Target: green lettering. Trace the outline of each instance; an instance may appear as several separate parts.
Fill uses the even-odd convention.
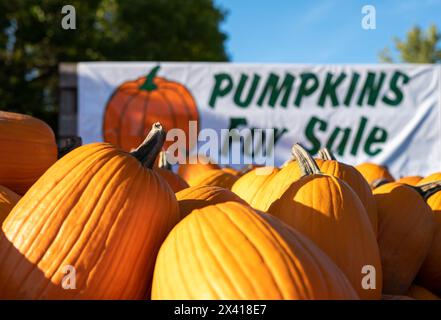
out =
[[[360,77],[360,74],[356,72],[354,72],[352,76],[351,82],[349,87],[348,91],[344,100],[344,104],[347,106],[351,105],[350,104],[354,93]]]
[[[311,154],[315,154],[320,150],[321,146],[321,144],[317,137],[315,136],[314,131],[316,126],[318,125],[318,130],[324,132],[326,131],[327,127],[327,123],[324,121],[314,116],[313,116],[308,123],[305,130],[305,135],[312,145],[312,147],[308,149],[307,147],[307,149]]]
[[[245,99],[241,100],[241,98],[246,81],[247,83],[248,77],[246,74],[242,74],[236,91],[234,97],[234,101],[236,105],[243,108],[248,107],[251,102],[253,98],[258,84],[260,80],[260,76],[256,74],[254,74],[252,83],[247,95]]]
[[[318,79],[316,75],[312,73],[304,73],[302,74],[301,75],[301,83],[294,104],[298,107],[299,107],[303,98],[303,97],[311,95],[318,87],[319,83],[318,84]],[[310,86],[307,86],[308,82],[312,82]]]
[[[357,154],[360,143],[367,123],[368,119],[364,117],[361,117],[360,123],[354,140],[353,145],[351,149],[351,154],[355,156]]]
[[[323,107],[328,96],[331,100],[332,106],[335,107],[339,105],[338,96],[337,98],[336,90],[337,88],[342,82],[346,77],[346,73],[341,73],[337,79],[334,82],[332,81],[333,75],[332,73],[328,73],[326,77],[325,83],[319,99],[318,104],[319,106]]]
[[[282,84],[278,87],[279,77],[275,73],[271,73],[266,83],[262,93],[257,103],[260,106],[262,106],[265,100],[266,96],[270,93],[269,102],[269,106],[274,107],[282,91],[284,92],[283,97],[281,102],[281,106],[286,108],[293,84],[295,77],[289,74],[286,74]]]
[[[342,128],[336,127],[333,131],[326,145],[328,149],[333,150],[334,143],[339,135],[340,132],[343,132],[343,135],[336,149],[337,153],[341,156],[344,154],[349,137],[351,132],[351,128],[345,128],[344,130],[340,129]]]
[[[380,78],[376,84],[375,82],[376,74],[372,72],[368,72],[368,75],[364,84],[364,85],[357,102],[358,105],[361,106],[364,104],[365,96],[368,95],[368,100],[367,104],[371,106],[374,106],[378,97],[385,78],[386,74],[383,72],[380,73]]]
[[[232,79],[230,75],[226,73],[221,73],[214,76],[215,80],[215,84],[213,88],[209,102],[209,106],[212,108],[216,107],[215,106],[216,101],[218,97],[222,97],[229,93],[233,87],[233,83]],[[222,83],[227,83],[225,84]]]
[[[382,143],[386,142],[388,136],[387,131],[383,129],[378,127],[374,127],[372,131],[370,133],[367,139],[364,147],[364,151],[370,156],[374,156],[381,152],[382,148],[379,147],[375,149],[372,149],[372,146],[377,143]]]
[[[410,77],[403,73],[399,71],[396,71],[392,77],[389,85],[390,89],[394,94],[396,96],[393,98],[389,98],[386,94],[382,99],[382,101],[387,104],[391,106],[395,106],[401,103],[401,102],[403,98],[403,93],[399,86],[398,85],[398,81],[401,77],[403,78],[402,83],[403,85],[408,83],[410,81]]]

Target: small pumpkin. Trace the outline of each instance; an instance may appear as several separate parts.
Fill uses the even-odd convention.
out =
[[[417,274],[430,248],[435,230],[435,223],[433,214],[429,206],[425,203],[424,199],[414,187],[396,182],[391,182],[374,189],[373,193],[377,203],[378,213],[378,239],[383,269],[383,292],[389,294],[405,294],[411,285]]]
[[[2,223],[6,218],[14,206],[16,205],[20,198],[20,196],[11,190],[5,187],[0,185],[0,226]]]
[[[230,190],[233,185],[238,179],[238,177],[224,171],[220,169],[212,169],[210,170],[206,170],[201,173],[196,177],[193,178],[188,181],[188,185],[192,186],[202,185],[222,187]]]
[[[423,287],[416,285],[412,285],[409,290],[408,289],[407,295],[417,300],[441,300],[441,298],[437,296],[428,290]]]
[[[332,153],[329,149],[325,148],[319,151],[319,155],[321,159],[317,159],[315,160],[319,168],[322,173],[331,175],[339,178],[346,182],[353,190],[357,194],[365,208],[375,234],[377,234],[377,227],[378,221],[376,203],[369,185],[359,171],[352,166],[342,163],[337,161]]]
[[[176,194],[180,210],[181,219],[190,214],[193,210],[202,208],[207,206],[230,201],[236,201],[245,204],[247,203],[234,193],[227,189],[220,187],[214,186],[210,186],[200,185],[198,186],[191,187],[184,189]]]
[[[205,300],[218,299],[236,300],[281,299],[358,299],[357,295],[344,275],[327,256],[308,239],[298,232],[288,227],[273,217],[256,212],[249,206],[233,201],[208,206],[195,210],[180,222],[170,233],[162,245],[155,266],[152,294],[152,299],[201,299]]]
[[[354,167],[363,175],[363,176],[371,187],[373,190],[377,186],[377,182],[380,181],[391,182],[395,180],[389,171],[387,167],[372,163],[365,162]]]
[[[381,299],[382,281],[380,255],[374,232],[365,209],[359,198],[346,182],[337,177],[322,173],[314,160],[303,147],[296,143],[292,150],[298,166],[303,173],[303,177],[294,182],[281,194],[274,194],[272,201],[267,212],[279,218],[293,228],[301,232],[310,239],[329,256],[346,275],[361,299]],[[372,281],[368,281],[370,285],[369,289],[363,288],[363,282],[365,266],[373,266],[370,273]]]
[[[52,130],[47,124],[40,120],[30,116],[10,112],[0,111],[0,184],[10,189],[20,195],[23,195],[38,179],[57,159],[57,147],[54,134]]]
[[[158,158],[159,160],[158,167],[154,167],[157,172],[168,183],[171,188],[175,193],[189,187],[185,180],[183,179],[177,174],[173,172],[171,166],[168,162],[166,157],[166,153],[163,151],[161,151]]]
[[[423,178],[420,176],[403,176],[405,177],[401,177],[397,182],[414,186],[418,184]]]
[[[220,166],[214,163],[208,158],[204,156],[200,155],[195,155],[187,158],[187,163],[179,164],[178,169],[178,175],[182,177],[188,184],[191,184],[191,181],[196,178],[201,174],[208,170],[215,169],[221,169]]]
[[[162,123],[166,131],[177,128],[183,130],[187,139],[186,151],[190,151],[192,148],[189,131],[189,121],[198,121],[199,116],[196,103],[189,90],[183,85],[156,75],[161,67],[155,66],[146,77],[142,77],[135,80],[130,80],[123,83],[115,90],[109,99],[105,107],[103,126],[103,136],[105,141],[117,146],[126,151],[138,146],[143,140],[153,123],[157,121]],[[173,142],[166,142],[165,147],[167,148]]]
[[[264,188],[265,184],[269,182],[280,170],[275,167],[264,167],[262,168],[255,168],[241,176],[233,185],[230,190],[232,191],[251,205],[253,205],[255,200],[256,195]]]
[[[427,203],[432,210],[434,215],[435,225],[435,230],[433,239],[428,253],[419,271],[418,278],[418,282],[428,289],[441,296],[441,190],[436,190],[440,187],[435,188],[432,188],[432,192],[426,194],[426,199]],[[426,184],[430,186],[441,185],[441,180]]]
[[[56,162],[23,197],[4,221],[0,240],[0,299],[142,299],[148,296],[156,255],[160,245],[179,218],[178,205],[174,194],[163,179],[151,168],[165,140],[165,133],[160,124],[155,124],[145,141],[133,152],[129,154],[107,143],[95,143],[77,148]],[[68,290],[63,289],[66,272],[75,272],[76,288]]]

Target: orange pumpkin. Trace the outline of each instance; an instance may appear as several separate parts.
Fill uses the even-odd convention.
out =
[[[423,178],[420,176],[406,176],[401,178],[397,181],[397,182],[414,186],[418,184]]]
[[[365,208],[372,225],[375,234],[377,234],[377,225],[378,221],[376,203],[369,185],[361,174],[354,167],[337,161],[332,153],[329,149],[325,148],[319,151],[320,159],[315,160],[319,168],[322,173],[331,175],[339,178],[346,182],[353,190],[357,194]]]
[[[279,171],[279,169],[274,167],[266,167],[262,168],[255,168],[243,175],[235,182],[231,188],[232,191],[239,196],[244,200],[251,205],[254,204],[254,200],[257,194],[264,188],[265,184],[269,182]]]
[[[420,286],[416,285],[412,285],[408,291],[407,295],[417,300],[441,300],[441,298],[437,296],[428,290]]]
[[[402,295],[393,295],[383,294],[381,298],[381,300],[416,300],[413,298],[408,296]]]
[[[260,299],[358,299],[356,294],[346,278],[330,259],[309,240],[298,232],[289,228],[273,217],[255,212],[251,207],[235,202],[226,202],[197,209],[181,221],[170,233],[161,247],[155,267],[152,294],[152,299],[226,299],[230,300],[247,299],[255,300]]]
[[[147,76],[125,82],[118,87],[113,93],[106,104],[103,125],[103,136],[105,141],[113,144],[126,151],[129,151],[140,144],[143,140],[153,123],[157,121],[161,122],[166,130],[178,128],[184,131],[187,138],[186,147],[188,152],[193,147],[190,143],[189,136],[189,121],[198,121],[198,112],[196,104],[190,92],[181,84],[156,76],[159,69],[159,65],[151,70]],[[165,146],[167,147],[173,142],[166,142]]]
[[[238,177],[241,176],[242,172],[231,167],[225,167],[221,169],[223,171]]]
[[[195,177],[188,180],[188,184],[191,186],[204,185],[211,186],[215,186],[222,187],[227,189],[231,189],[232,185],[238,180],[238,177],[224,171],[220,169],[213,169],[209,170],[206,170],[201,173]]]
[[[432,192],[426,195],[427,203],[434,213],[435,225],[435,233],[428,253],[419,271],[418,278],[418,282],[428,289],[440,295],[441,295],[441,190],[437,190],[431,189],[437,192]],[[439,186],[441,180],[433,183]]]
[[[0,298],[23,299],[142,299],[148,295],[157,251],[168,233],[179,219],[178,205],[175,196],[162,178],[154,171],[150,169],[162,146],[166,134],[157,123],[142,145],[130,154],[107,143],[95,143],[77,148],[56,162],[25,195],[13,209],[3,224],[0,240]],[[66,272],[71,275],[75,271],[76,289],[64,290]]]
[[[182,177],[190,185],[191,180],[195,179],[201,174],[208,170],[215,169],[221,169],[218,164],[212,163],[210,159],[204,156],[200,155],[195,155],[187,158],[187,163],[179,164],[178,169],[178,175]]]
[[[436,172],[422,179],[418,182],[418,185],[423,185],[431,182],[440,181],[441,179],[441,172]]]
[[[290,226],[304,234],[326,253],[346,275],[361,299],[380,299],[382,283],[380,255],[374,232],[365,209],[359,198],[351,188],[342,179],[321,173],[314,159],[299,145],[294,145],[293,150],[296,161],[304,176],[290,185],[282,194],[274,194],[272,201],[267,212],[279,218]],[[365,266],[371,266],[368,272]],[[363,288],[364,280],[368,281]]]
[[[44,122],[30,116],[15,113],[0,111],[0,184],[21,195],[23,195],[35,182],[57,159],[57,147],[54,134],[51,128]]]
[[[207,206],[230,201],[234,201],[246,204],[242,199],[228,189],[223,188],[215,186],[208,186],[202,185],[187,188],[177,193],[176,194],[180,210],[181,219],[190,214],[193,210],[202,208]]]
[[[180,176],[173,172],[171,167],[169,163],[167,162],[166,155],[164,151],[162,151],[159,156],[158,158],[159,160],[158,167],[155,167],[155,169],[159,175],[161,175],[175,193],[189,187],[185,180],[183,180]]]
[[[363,175],[373,190],[377,185],[380,180],[381,181],[391,182],[395,180],[386,167],[377,164],[371,163],[363,163],[354,167]]]
[[[0,226],[2,223],[6,218],[12,209],[20,199],[20,196],[11,190],[5,187],[0,185]]]
[[[377,203],[378,213],[378,239],[383,269],[383,292],[389,294],[405,294],[415,278],[428,252],[432,241],[435,229],[435,223],[434,218],[429,206],[425,203],[424,199],[415,188],[407,185],[395,182],[382,185],[373,191]]]

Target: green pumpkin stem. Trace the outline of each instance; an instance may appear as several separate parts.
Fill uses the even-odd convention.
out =
[[[153,125],[151,130],[145,139],[140,146],[130,153],[132,155],[140,161],[144,167],[152,169],[156,159],[158,155],[162,149],[166,137],[166,133],[161,124],[158,122]]]
[[[154,79],[156,76],[156,75],[160,68],[160,66],[157,66],[153,68],[146,77],[146,79],[143,84],[139,87],[140,90],[151,91],[155,90],[157,89],[157,85],[154,83]]]
[[[296,143],[292,148],[291,152],[292,152],[294,158],[297,162],[304,176],[316,174],[322,174],[317,164],[310,154],[298,143]]]
[[[410,186],[412,187],[425,199],[423,200],[428,200],[428,198],[439,191],[441,191],[441,180],[437,180],[439,181],[430,182],[419,186]]]
[[[158,165],[159,168],[163,168],[168,170],[172,170],[172,166],[168,163],[165,151],[161,151],[159,154]]]
[[[318,155],[320,159],[325,160],[336,160],[335,156],[334,155],[331,150],[325,147],[326,148],[323,148],[318,151]]]

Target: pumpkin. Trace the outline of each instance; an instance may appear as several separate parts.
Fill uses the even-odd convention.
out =
[[[10,112],[0,111],[0,184],[21,195],[23,195],[35,182],[57,159],[57,147],[54,134],[52,130],[47,124],[40,120],[30,116]]]
[[[167,161],[166,157],[166,153],[162,150],[158,158],[159,160],[158,167],[156,168],[155,166],[155,169],[160,176],[168,183],[171,188],[175,193],[189,187],[185,180],[180,177],[180,176],[173,172],[171,166]]]
[[[221,169],[221,170],[225,172],[233,175],[238,177],[241,176],[242,172],[239,170],[237,170],[231,167],[225,167]]]
[[[156,75],[159,70],[159,65],[151,70],[147,76],[134,80],[130,80],[123,83],[114,91],[106,104],[103,123],[103,136],[105,141],[113,144],[126,151],[130,151],[134,147],[138,146],[142,141],[152,124],[157,121],[161,122],[166,130],[176,129],[175,128],[183,130],[185,134],[187,151],[190,151],[192,147],[190,137],[189,121],[198,121],[198,112],[196,104],[190,92],[181,84],[163,78]],[[165,143],[166,149],[172,142],[170,141]]]
[[[5,220],[9,213],[19,200],[20,196],[11,190],[5,187],[0,185],[0,226],[4,220]]]
[[[354,167],[363,175],[363,176],[372,188],[373,189],[378,186],[378,182],[381,181],[391,182],[395,180],[388,170],[387,167],[372,163],[363,163]]]
[[[441,179],[441,172],[436,172],[422,179],[418,182],[418,185],[423,185],[432,182],[440,181]]]
[[[358,196],[366,210],[375,234],[377,234],[377,210],[375,200],[369,185],[357,169],[352,166],[342,163],[337,161],[332,153],[329,149],[325,148],[319,151],[320,159],[315,160],[319,168],[322,173],[331,175],[339,178],[346,182]]]
[[[423,178],[420,176],[403,176],[405,177],[401,177],[397,182],[414,186],[418,184]]]
[[[154,171],[150,169],[163,144],[165,133],[160,124],[156,124],[141,146],[130,154],[107,143],[94,143],[77,148],[59,160],[42,176],[16,205],[3,224],[0,240],[0,299],[141,299],[147,297],[152,277],[155,258],[160,245],[179,218],[178,205],[175,196],[164,180]],[[76,289],[64,290],[65,277],[75,271]]]
[[[358,299],[356,294],[346,278],[330,259],[309,240],[298,232],[289,228],[273,217],[256,212],[249,206],[233,201],[208,206],[195,210],[180,222],[170,233],[162,245],[156,261],[152,291],[152,299],[226,299],[230,300],[249,299],[253,300],[264,299]]]
[[[433,212],[435,221],[435,230],[433,239],[428,253],[419,271],[418,278],[418,282],[428,289],[440,295],[441,295],[441,192],[439,188],[440,181],[432,183],[434,185],[438,185],[438,187],[432,189],[431,193],[426,194],[426,200]]]
[[[408,185],[396,182],[392,182],[383,185],[377,188],[373,191],[377,204],[378,214],[378,239],[383,269],[383,292],[389,294],[405,294],[411,285],[417,274],[429,250],[435,230],[435,223],[433,214],[421,195],[416,189]]]
[[[428,290],[420,286],[416,285],[412,285],[408,291],[407,295],[417,300],[441,300],[441,298],[440,298]]]
[[[380,299],[382,283],[380,255],[374,232],[365,209],[359,198],[346,182],[337,177],[321,173],[314,159],[298,144],[293,147],[293,153],[297,164],[303,173],[303,177],[293,183],[281,194],[275,194],[267,212],[279,218],[290,226],[304,234],[326,253],[346,275],[361,299]],[[363,288],[364,279],[368,282],[365,286],[369,289]],[[369,272],[364,266],[371,266]]]
[[[232,185],[238,180],[238,177],[224,171],[220,169],[212,169],[210,170],[206,170],[197,176],[189,180],[188,183],[191,186],[204,185],[211,186],[215,186],[222,187],[227,189],[231,189]]]
[[[254,199],[256,195],[260,192],[266,183],[272,179],[279,171],[279,169],[274,167],[265,167],[263,168],[255,168],[241,176],[233,185],[230,190],[232,191],[243,199],[251,205],[254,204]]]
[[[193,210],[202,208],[203,207],[211,205],[231,201],[236,201],[245,204],[247,203],[234,193],[227,189],[215,186],[209,186],[201,185],[187,188],[175,194],[178,201],[180,211],[181,219],[190,214]]]
[[[187,163],[179,164],[178,169],[178,175],[182,177],[186,182],[190,184],[191,180],[196,178],[205,171],[213,169],[221,169],[217,164],[212,163],[210,159],[204,156],[200,155],[195,155],[187,158]]]

